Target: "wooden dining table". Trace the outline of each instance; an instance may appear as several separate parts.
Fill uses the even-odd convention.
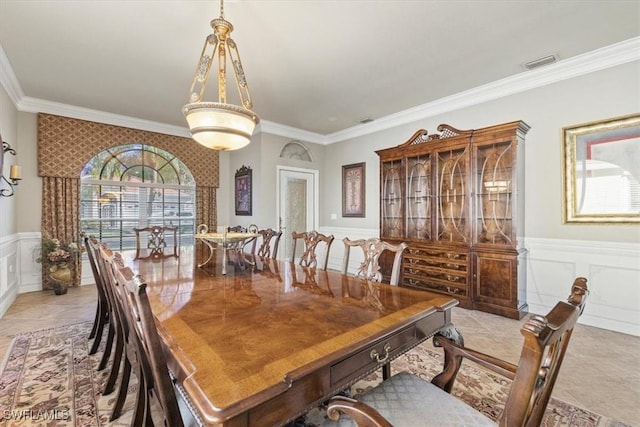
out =
[[[125,262],[141,275],[148,286],[148,293],[170,368],[201,422],[208,426],[278,426],[294,419],[410,349],[442,329],[451,327],[451,311],[458,301],[448,296],[363,280],[333,271],[321,271],[278,260],[255,258],[246,269],[230,263],[222,275],[221,254],[203,268],[197,268],[198,261],[209,255],[197,245],[182,247],[178,258],[169,257],[154,261],[136,260],[124,252]]]

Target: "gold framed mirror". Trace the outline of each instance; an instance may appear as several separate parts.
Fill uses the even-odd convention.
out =
[[[563,223],[640,223],[640,114],[636,114],[567,127],[563,128]]]

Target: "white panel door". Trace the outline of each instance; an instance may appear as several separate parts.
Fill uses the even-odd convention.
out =
[[[319,212],[318,181],[318,171],[296,168],[278,166],[278,209],[279,227],[283,234],[281,239],[278,259],[291,259],[291,250],[292,244],[291,233],[307,231],[317,229]],[[298,248],[297,252],[302,251]]]

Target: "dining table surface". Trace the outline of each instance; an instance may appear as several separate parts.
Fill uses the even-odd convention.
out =
[[[136,259],[128,252],[123,252],[124,262],[140,275],[147,285],[147,291],[167,358],[167,363],[201,423],[208,426],[278,426],[290,421],[447,327],[451,327],[451,311],[458,301],[449,296],[364,280],[331,270],[323,271],[305,267],[286,261],[253,257],[248,264],[227,263],[222,274],[222,254],[215,254],[214,260],[200,268],[197,263],[209,255],[205,247],[196,243],[192,246],[181,246],[178,257],[169,256],[158,259]]]

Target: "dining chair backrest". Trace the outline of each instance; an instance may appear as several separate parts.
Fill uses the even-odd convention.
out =
[[[90,239],[96,239],[85,234],[84,239],[84,246],[86,251],[97,290],[98,298],[94,322],[88,339],[95,339],[100,343],[104,328],[108,324],[109,306],[103,283],[103,279],[100,274],[96,261],[96,254],[94,249],[90,242]],[[95,351],[89,353],[94,355]]]
[[[183,426],[183,419],[181,415],[176,394],[163,351],[154,316],[152,312],[146,289],[147,285],[141,277],[137,275],[128,267],[113,269],[123,302],[123,306],[129,323],[129,333],[132,341],[136,342],[137,356],[142,366],[143,379],[148,392],[154,392],[161,408],[165,426]],[[146,411],[150,411],[148,404]],[[150,412],[146,416],[151,416]]]
[[[276,231],[270,228],[266,229],[261,229],[257,230],[258,237],[253,242],[252,254],[255,255],[276,259],[279,243],[283,231]]]
[[[314,230],[306,232],[298,233],[294,231],[292,234],[292,245],[291,262],[295,263],[296,253],[297,241],[302,240],[304,245],[303,250],[298,261],[299,265],[308,267],[317,268],[321,270],[326,270],[328,262],[330,248],[334,239],[334,235],[325,235]],[[320,264],[317,259],[319,250],[319,246],[324,247]]]
[[[147,424],[146,420],[151,417],[149,399],[149,389],[153,386],[148,380],[151,376],[150,368],[141,342],[135,330],[135,316],[129,308],[127,297],[122,285],[123,281],[118,276],[118,272],[125,267],[119,253],[114,253],[105,247],[101,247],[99,251],[101,261],[104,268],[104,273],[112,292],[116,314],[120,320],[121,328],[121,334],[123,342],[125,363],[115,403],[109,421],[117,420],[122,414],[127,395],[127,391],[132,371],[138,380],[138,386],[133,415],[131,421],[132,426],[143,425]]]
[[[109,359],[111,358],[110,371],[105,384],[103,395],[110,394],[115,389],[119,374],[120,367],[125,350],[126,332],[126,322],[122,315],[118,305],[118,298],[115,287],[113,274],[111,270],[111,266],[115,261],[120,267],[124,264],[119,256],[114,262],[114,254],[103,242],[99,242],[94,238],[89,240],[90,251],[94,253],[97,267],[100,273],[107,298],[109,306],[109,332],[102,358],[98,367],[98,371],[107,367]],[[115,350],[111,351],[115,343]]]
[[[404,251],[408,246],[404,241],[398,244],[392,244],[377,238],[351,240],[346,237],[343,240],[345,246],[342,269],[342,274],[347,274],[351,247],[360,247],[363,252],[363,260],[354,275],[367,280],[382,281],[382,274],[380,270],[379,259],[384,250],[394,252],[394,257],[390,280],[390,285],[397,285],[399,282],[402,259],[402,255]]]
[[[133,229],[136,235],[136,252],[135,259],[147,258],[156,259],[171,256],[178,257],[177,244],[177,233],[178,227],[168,226],[153,225],[146,227]]]

